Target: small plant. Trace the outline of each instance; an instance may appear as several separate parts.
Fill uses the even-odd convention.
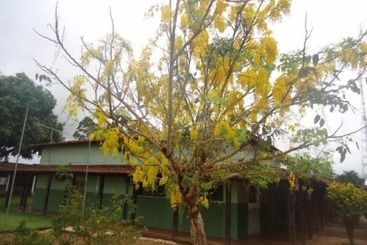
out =
[[[68,198],[64,204],[60,206],[60,213],[57,217],[52,220],[54,235],[59,241],[61,245],[71,245],[75,243],[78,238],[83,235],[83,230],[81,226],[83,222],[83,215],[82,208],[83,198],[79,191],[78,191],[73,187],[68,185],[67,190],[68,194]]]
[[[85,217],[83,221],[84,232],[84,236],[88,242],[88,244],[92,244],[101,245],[106,243],[115,244],[134,244],[137,239],[141,236],[142,230],[137,228],[132,220],[123,220],[123,208],[124,204],[130,204],[132,200],[128,197],[124,198],[121,196],[115,196],[111,206],[101,209],[97,209],[93,208],[88,210]]]
[[[141,236],[142,231],[134,226],[134,222],[131,220],[123,220],[123,205],[129,205],[133,209],[130,198],[124,198],[121,196],[114,197],[112,204],[108,207],[100,209],[98,208],[90,208],[86,209],[84,215],[82,211],[83,197],[82,192],[80,192],[67,181],[66,186],[68,194],[68,198],[63,205],[60,206],[60,214],[53,221],[54,234],[62,245],[70,245],[82,241],[86,244],[94,244],[96,245],[109,243],[110,244],[134,244],[137,239]]]
[[[64,181],[72,179],[73,175],[70,170],[70,166],[64,165],[58,165],[56,171],[56,179],[59,181]]]
[[[29,229],[26,225],[26,220],[22,220],[18,226],[15,231],[15,235],[13,243],[15,245],[51,245],[52,243],[46,238],[42,236],[39,232],[40,231]]]

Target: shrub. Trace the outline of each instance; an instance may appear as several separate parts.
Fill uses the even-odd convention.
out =
[[[52,245],[52,243],[46,238],[41,235],[38,230],[33,230],[27,227],[26,224],[26,220],[22,220],[18,226],[15,231],[15,235],[13,243],[15,245]]]
[[[355,226],[358,224],[360,216],[367,212],[367,192],[351,183],[341,183],[333,182],[328,188],[328,192],[327,197],[330,202],[332,210],[337,214],[341,216],[347,231],[349,240],[351,244],[353,244],[354,236],[353,234]]]
[[[111,206],[102,209],[94,208],[87,209],[83,215],[83,195],[73,187],[69,187],[69,198],[60,208],[60,215],[53,220],[54,234],[62,245],[68,245],[73,244],[77,241],[83,241],[87,244],[96,244],[96,245],[109,243],[112,244],[134,244],[137,239],[141,236],[142,230],[137,228],[132,220],[122,220],[124,203],[131,203],[130,199],[119,196],[115,197]]]

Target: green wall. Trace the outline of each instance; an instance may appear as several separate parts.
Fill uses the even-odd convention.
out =
[[[104,193],[109,194],[125,194],[126,190],[126,185],[127,185],[126,181],[126,177],[118,176],[105,176],[104,185]]]
[[[231,238],[234,239],[242,239],[247,237],[248,235],[248,204],[246,203],[241,203],[237,204],[232,204],[231,206],[232,210],[231,217]]]
[[[46,194],[46,190],[48,177],[48,174],[38,174],[37,179],[36,185],[34,191],[34,196],[32,204],[32,209],[37,211],[41,211],[43,208],[45,198]]]
[[[115,157],[111,155],[105,157],[102,150],[101,150],[99,145],[92,145],[90,152],[88,149],[88,144],[79,144],[77,145],[55,145],[47,146],[42,149],[42,155],[40,163],[46,165],[58,165],[81,164],[79,165],[87,164],[88,160],[88,153],[89,151],[89,164],[98,165],[102,165],[106,164],[110,165],[123,163],[122,154]]]
[[[64,182],[57,181],[54,176],[51,183],[48,201],[47,211],[54,212],[58,212],[59,210],[59,206],[63,203],[65,191],[65,186]],[[32,204],[32,209],[39,211],[43,211],[45,201],[47,192],[47,183],[49,176],[48,174],[39,174],[37,177],[37,182],[35,188],[35,195]]]
[[[223,202],[213,202],[215,203],[211,203],[209,208],[208,209],[204,208],[200,209],[202,210],[202,214],[206,227],[206,233],[210,236],[224,237],[225,233],[225,203]]]
[[[202,217],[204,221],[206,234],[210,236],[223,237],[225,236],[225,202],[214,202],[209,204],[209,208],[201,208]],[[185,210],[181,209],[179,213],[178,228],[178,232],[190,232],[190,229],[188,220],[187,215]]]
[[[87,182],[87,193],[86,204],[86,208],[92,208],[97,207],[99,203],[98,194],[98,176],[96,175],[88,175]]]
[[[136,212],[142,224],[148,227],[171,230],[173,225],[173,212],[169,198],[165,197],[146,196],[140,195],[137,198],[137,208]],[[231,224],[231,239],[237,239],[246,238],[248,227],[248,206],[246,198],[247,193],[242,183],[232,183]],[[225,211],[226,209],[224,200],[210,203],[209,209],[202,208],[202,214],[205,224],[206,235],[225,238]],[[116,195],[132,195],[133,186],[127,182],[127,176],[104,176],[104,191],[102,203],[104,207],[111,205],[112,198]],[[64,197],[64,188],[63,183],[53,179],[50,192],[48,211],[56,212]],[[98,205],[98,200],[99,177],[95,175],[88,175],[87,198],[87,207]],[[37,180],[36,191],[33,203],[33,207],[42,211],[45,195],[48,175],[40,175]],[[189,226],[186,214],[184,210],[180,208],[178,220],[178,232],[189,232]],[[126,213],[123,217],[128,217]]]
[[[225,202],[215,202],[211,203],[208,209],[202,207],[202,215],[205,225],[205,230],[208,236],[212,236],[224,238],[225,236]],[[247,226],[248,228],[247,219],[248,210],[247,208],[247,204],[241,203],[243,204],[231,204],[231,238],[236,239],[247,238]],[[185,211],[181,210],[180,209],[178,227],[179,232],[190,232],[187,216]]]
[[[54,212],[58,212],[59,210],[59,206],[62,205],[65,198],[65,185],[64,181],[58,181],[54,176],[51,183],[50,191],[51,189],[49,196],[47,211]]]
[[[104,193],[102,199],[102,206],[106,206],[110,205],[114,196],[119,195],[125,195],[127,192],[131,192],[132,189],[127,182],[127,176],[104,176]],[[56,212],[59,210],[59,206],[63,203],[64,199],[65,191],[65,183],[62,181],[58,181],[54,176],[51,183],[48,204],[47,210],[52,212]],[[32,209],[41,211],[43,210],[47,191],[48,174],[39,174],[37,177],[37,182],[35,188],[35,194],[32,205]],[[98,205],[99,199],[99,176],[95,175],[88,175],[87,194],[87,198],[86,203],[87,207],[94,207]]]
[[[248,214],[247,193],[245,189],[244,184],[240,182],[233,182],[231,185],[232,190],[231,197],[231,239],[240,239],[248,237],[247,229],[248,231]],[[226,208],[224,199],[226,194],[226,188],[224,188],[223,201],[211,202],[208,209],[204,208],[201,209],[207,235],[212,236],[224,238],[225,234],[226,227],[225,226]],[[185,210],[181,209],[179,213],[178,230],[180,232],[189,232],[190,230],[187,217]]]
[[[119,176],[105,176],[104,179],[104,184],[103,195],[102,206],[106,207],[112,204],[113,198],[117,195],[125,195],[126,193],[128,183],[127,182],[127,177]]]
[[[47,212],[52,212],[54,213],[59,212],[59,208],[61,204],[62,206],[65,196],[65,191],[63,190],[54,190],[50,191],[49,199],[48,201]]]
[[[164,197],[144,196],[139,195],[137,199],[137,217],[141,218],[140,222],[148,227],[151,227],[163,229],[172,229],[173,221],[173,211],[171,207],[170,200]]]

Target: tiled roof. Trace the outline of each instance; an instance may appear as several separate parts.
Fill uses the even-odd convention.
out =
[[[62,145],[71,145],[84,144],[88,144],[89,140],[69,140],[67,141],[53,142],[37,144],[34,144],[31,146],[36,147],[53,146]],[[91,141],[91,143],[96,143],[100,141]]]
[[[129,165],[88,165],[88,172],[90,173],[119,174],[133,173],[133,167]],[[59,165],[51,165],[31,164],[18,164],[17,171],[20,172],[56,172]],[[10,172],[14,171],[15,163],[0,163],[0,172]],[[87,165],[70,165],[71,172],[76,173],[85,173],[86,171]]]

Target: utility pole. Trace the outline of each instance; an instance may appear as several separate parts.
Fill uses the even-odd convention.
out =
[[[29,109],[28,105],[27,107],[24,120],[21,136],[18,151],[15,166],[13,174],[10,192],[5,215],[2,229],[4,232],[6,225],[8,216],[11,204],[14,185],[16,177],[19,159],[22,146],[25,129],[28,115]]]
[[[46,126],[42,124],[37,123],[35,124],[41,127],[46,128],[51,130],[50,139],[50,143],[54,142],[53,141],[53,132],[55,131],[61,134],[62,136],[62,131],[59,130],[48,126]]]
[[[364,87],[362,80],[360,80],[361,97],[362,113],[362,124],[363,122],[362,128],[363,126],[362,135],[361,155],[362,173],[362,178],[366,180],[367,180],[367,116],[366,101]],[[367,79],[366,77],[366,81],[367,83]]]

